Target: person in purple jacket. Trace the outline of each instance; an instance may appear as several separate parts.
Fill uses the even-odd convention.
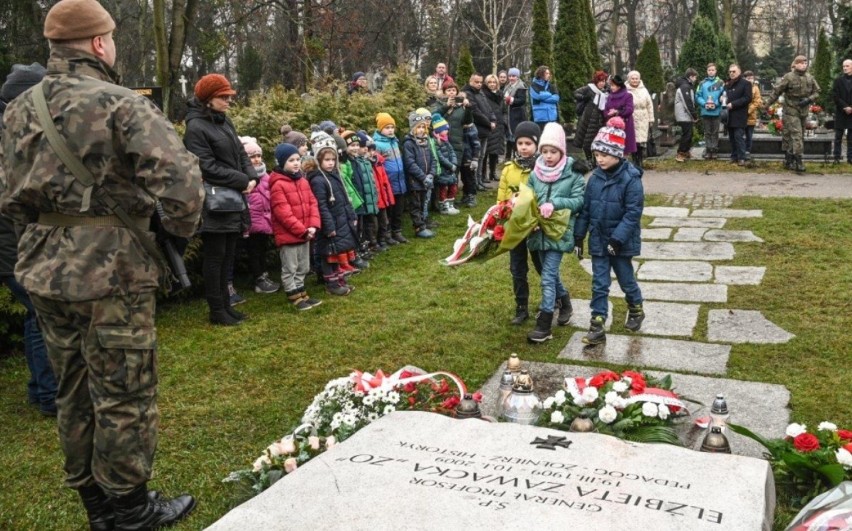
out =
[[[626,88],[626,81],[619,75],[612,75],[609,80],[610,86],[610,90],[603,113],[605,122],[616,116],[620,117],[625,124],[624,131],[626,135],[626,140],[624,152],[625,156],[635,153],[637,149],[633,113],[633,96]]]
[[[251,221],[248,236],[245,240],[245,248],[247,253],[250,272],[255,281],[255,292],[268,294],[278,292],[280,285],[270,279],[266,270],[266,256],[273,233],[271,219],[271,212],[269,178],[263,158],[262,150],[255,139],[251,137],[239,137],[259,178],[259,183],[247,197]]]

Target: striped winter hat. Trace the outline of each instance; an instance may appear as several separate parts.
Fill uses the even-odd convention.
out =
[[[623,159],[626,141],[625,125],[623,119],[617,116],[610,119],[605,126],[600,129],[595,138],[591,146],[591,151],[597,151]]]
[[[438,113],[434,113],[432,116],[432,124],[433,132],[439,134],[443,132],[449,132],[450,127],[447,121]]]

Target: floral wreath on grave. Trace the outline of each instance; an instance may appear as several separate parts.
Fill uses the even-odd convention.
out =
[[[593,423],[596,432],[636,442],[659,443],[682,445],[675,431],[675,421],[690,416],[685,401],[696,402],[678,395],[674,392],[670,374],[660,379],[636,371],[625,371],[620,374],[606,370],[588,378],[565,377],[564,389],[545,399],[539,425],[562,430],[571,430],[576,419],[587,419]]]
[[[222,482],[249,483],[256,495],[286,475],[294,471],[301,465],[349,437],[370,423],[397,410],[423,411],[455,416],[455,409],[467,391],[464,382],[457,375],[442,371],[429,373],[410,366],[387,376],[380,369],[376,374],[354,371],[348,376],[335,379],[327,383],[323,391],[316,395],[308,408],[304,411],[300,425],[289,434],[268,446],[251,468],[232,472]],[[471,396],[480,403],[482,396],[478,391]]]
[[[766,439],[739,425],[728,424],[729,428],[734,432],[757,441],[767,449],[765,456],[772,466],[776,483],[776,489],[788,499],[791,507],[802,507],[821,492],[837,486],[844,481],[852,481],[852,430],[839,429],[836,424],[826,421],[819,424],[816,431],[808,431],[807,425],[794,423],[788,425],[784,438]]]

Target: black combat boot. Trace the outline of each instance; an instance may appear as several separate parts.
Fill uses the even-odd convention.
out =
[[[525,304],[518,304],[516,308],[515,315],[513,319],[509,322],[513,325],[518,326],[528,319],[529,315],[527,305]]]
[[[792,170],[794,170],[794,161],[793,156],[790,152],[785,152],[785,160],[784,165],[785,169]]]
[[[186,517],[194,508],[196,503],[193,497],[185,494],[173,499],[159,498],[154,500],[149,496],[146,485],[142,484],[136,488],[129,494],[112,499],[115,515],[115,531],[145,531],[170,526]]]
[[[573,310],[571,302],[569,295],[566,294],[558,299],[559,310],[557,318],[557,324],[560,326],[566,326],[569,322],[573,314]]]
[[[112,505],[110,500],[100,487],[101,486],[95,485],[84,487],[77,489],[88,516],[89,527],[91,531],[113,531],[115,523],[115,516]]]
[[[542,343],[553,338],[551,331],[553,316],[553,312],[549,312],[539,311],[537,318],[535,329],[527,334],[528,342],[535,343]]]
[[[601,344],[606,342],[605,329],[604,331],[605,319],[601,316],[593,316],[590,322],[590,327],[588,333],[582,338],[582,342],[586,344],[593,345]]]
[[[633,332],[636,332],[640,329],[645,317],[645,314],[641,304],[633,306],[628,305],[628,316],[624,327]]]
[[[806,169],[803,162],[803,156],[801,155],[795,155],[794,157],[795,171],[798,173],[805,173]]]

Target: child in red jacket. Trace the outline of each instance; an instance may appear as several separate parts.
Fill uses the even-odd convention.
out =
[[[309,184],[301,170],[301,156],[297,147],[291,144],[279,144],[275,149],[275,157],[278,164],[270,175],[270,188],[273,234],[279,250],[282,283],[288,298],[298,310],[307,310],[322,303],[309,297],[305,290],[304,284],[305,278],[310,271],[310,241],[314,238],[321,223],[319,213],[318,204]]]

